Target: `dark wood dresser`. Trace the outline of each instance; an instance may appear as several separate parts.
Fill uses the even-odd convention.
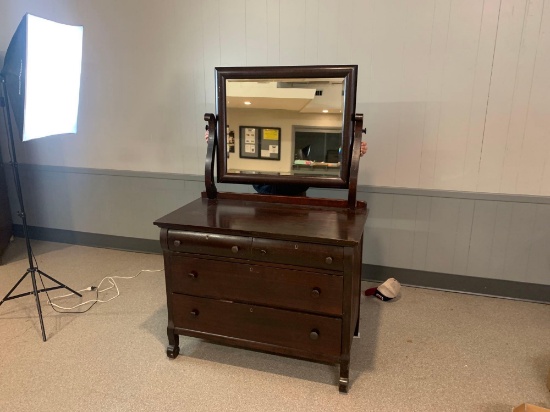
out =
[[[315,361],[339,364],[340,369],[339,390],[347,393],[349,384],[350,354],[353,336],[358,334],[363,231],[367,216],[366,203],[356,200],[356,194],[361,146],[363,115],[355,113],[357,66],[289,66],[276,67],[216,68],[217,115],[207,112],[207,151],[205,165],[205,191],[200,198],[157,220],[164,257],[168,314],[168,357],[175,358],[179,353],[179,335],[191,336],[230,345]],[[337,173],[294,173],[291,169],[295,152],[311,146],[321,155],[327,151],[327,144],[318,134],[329,124],[339,134]],[[347,200],[316,198],[299,195],[309,187],[348,189]],[[252,185],[263,194],[217,193],[215,174],[218,182]],[[295,128],[308,122],[316,137],[305,143],[297,140]],[[331,98],[316,100],[324,87]],[[255,107],[254,112],[242,112],[247,103]],[[323,111],[328,117],[320,117],[320,108],[331,107]],[[229,126],[240,133],[236,140]]]
[[[262,195],[251,195],[243,199],[201,198],[163,217],[154,223],[161,228],[161,242],[164,254],[168,313],[168,357],[175,358],[179,352],[179,335],[193,336],[231,345],[340,365],[340,390],[346,392],[348,387],[350,351],[353,335],[358,333],[363,230],[367,214],[363,203],[353,213],[346,209],[259,201]]]

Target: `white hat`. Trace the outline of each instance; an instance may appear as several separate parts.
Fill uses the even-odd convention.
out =
[[[365,293],[366,296],[370,296],[373,295],[380,299],[384,301],[388,301],[398,296],[401,286],[397,280],[393,278],[390,278],[376,288],[371,288],[366,290]]]

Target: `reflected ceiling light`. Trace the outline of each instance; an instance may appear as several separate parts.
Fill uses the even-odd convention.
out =
[[[325,109],[321,111],[324,113],[328,113],[330,111],[326,109]]]
[[[251,102],[249,101],[245,101],[244,104],[247,105],[251,105]]]

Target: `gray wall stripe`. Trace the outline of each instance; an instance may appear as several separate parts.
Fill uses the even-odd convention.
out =
[[[401,284],[405,285],[449,291],[525,300],[550,303],[550,286],[528,283],[449,274],[408,269],[387,267],[375,265],[363,264],[362,271],[362,279],[377,282],[382,282],[391,277],[396,278]],[[65,230],[44,228],[31,226],[28,231],[31,239],[73,244],[94,247],[98,247],[146,253],[161,253],[160,241],[71,231]],[[24,236],[22,225],[14,225],[14,235],[20,237]]]
[[[365,185],[361,185],[357,188],[359,193],[372,193],[447,198],[477,200],[484,200],[504,202],[546,204],[550,204],[550,196],[544,196],[522,195],[455,191],[445,190],[374,186]],[[148,172],[122,170],[98,169],[56,166],[25,164],[19,164],[20,171],[39,171],[53,173],[80,174],[119,176],[140,178],[189,181],[204,181],[204,177],[200,175]],[[3,164],[7,171],[11,174],[11,168],[10,164]],[[330,191],[333,189],[316,189]]]

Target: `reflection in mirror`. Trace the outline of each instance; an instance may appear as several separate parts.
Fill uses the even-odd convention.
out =
[[[231,174],[261,174],[285,176],[305,176],[332,177],[339,176],[341,166],[345,78],[288,79],[273,79],[226,79],[227,172]]]

